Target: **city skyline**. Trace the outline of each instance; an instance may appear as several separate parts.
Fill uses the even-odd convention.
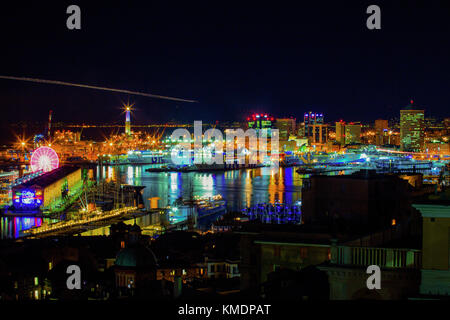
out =
[[[393,300],[397,301],[448,300],[450,292],[450,119],[448,95],[450,84],[450,8],[448,1],[333,2],[285,3],[215,2],[178,4],[152,1],[115,4],[79,1],[74,3],[6,3],[0,12],[0,33],[3,45],[0,58],[0,302],[61,301],[137,302],[150,312],[161,311],[167,316],[217,319],[232,315],[278,317],[280,311],[297,315],[310,306],[317,314],[327,309],[340,314],[338,302],[328,309],[329,301]]]

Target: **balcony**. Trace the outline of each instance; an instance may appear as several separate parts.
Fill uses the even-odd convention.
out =
[[[421,251],[416,249],[383,248],[369,247],[336,246],[331,248],[331,263],[339,265],[357,266],[366,267],[370,265],[376,265],[382,268],[396,268],[419,269],[421,268]]]

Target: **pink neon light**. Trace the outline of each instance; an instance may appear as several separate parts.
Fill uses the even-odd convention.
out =
[[[44,172],[48,172],[53,170],[59,167],[59,158],[56,152],[52,148],[43,146],[33,151],[30,162],[31,168],[33,172],[41,170]]]

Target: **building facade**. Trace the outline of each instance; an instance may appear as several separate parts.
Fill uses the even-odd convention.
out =
[[[13,200],[13,206],[17,209],[37,209],[41,207],[47,207],[69,195],[70,191],[78,187],[82,184],[82,170],[80,167],[70,166],[63,166],[51,171],[43,174],[26,182],[12,188]]]
[[[424,142],[424,110],[417,108],[413,105],[413,101],[410,102],[412,103],[400,111],[400,143],[402,151],[421,152],[423,148]]]
[[[413,206],[421,212],[423,220],[423,250],[420,292],[423,295],[442,296],[446,296],[450,295],[450,203],[448,200],[446,203],[424,204],[416,204]]]

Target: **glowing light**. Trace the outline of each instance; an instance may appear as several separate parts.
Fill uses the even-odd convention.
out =
[[[44,172],[48,172],[53,170],[59,167],[59,158],[56,152],[52,148],[43,146],[33,151],[30,162],[31,166],[31,170],[34,172],[41,170]]]

